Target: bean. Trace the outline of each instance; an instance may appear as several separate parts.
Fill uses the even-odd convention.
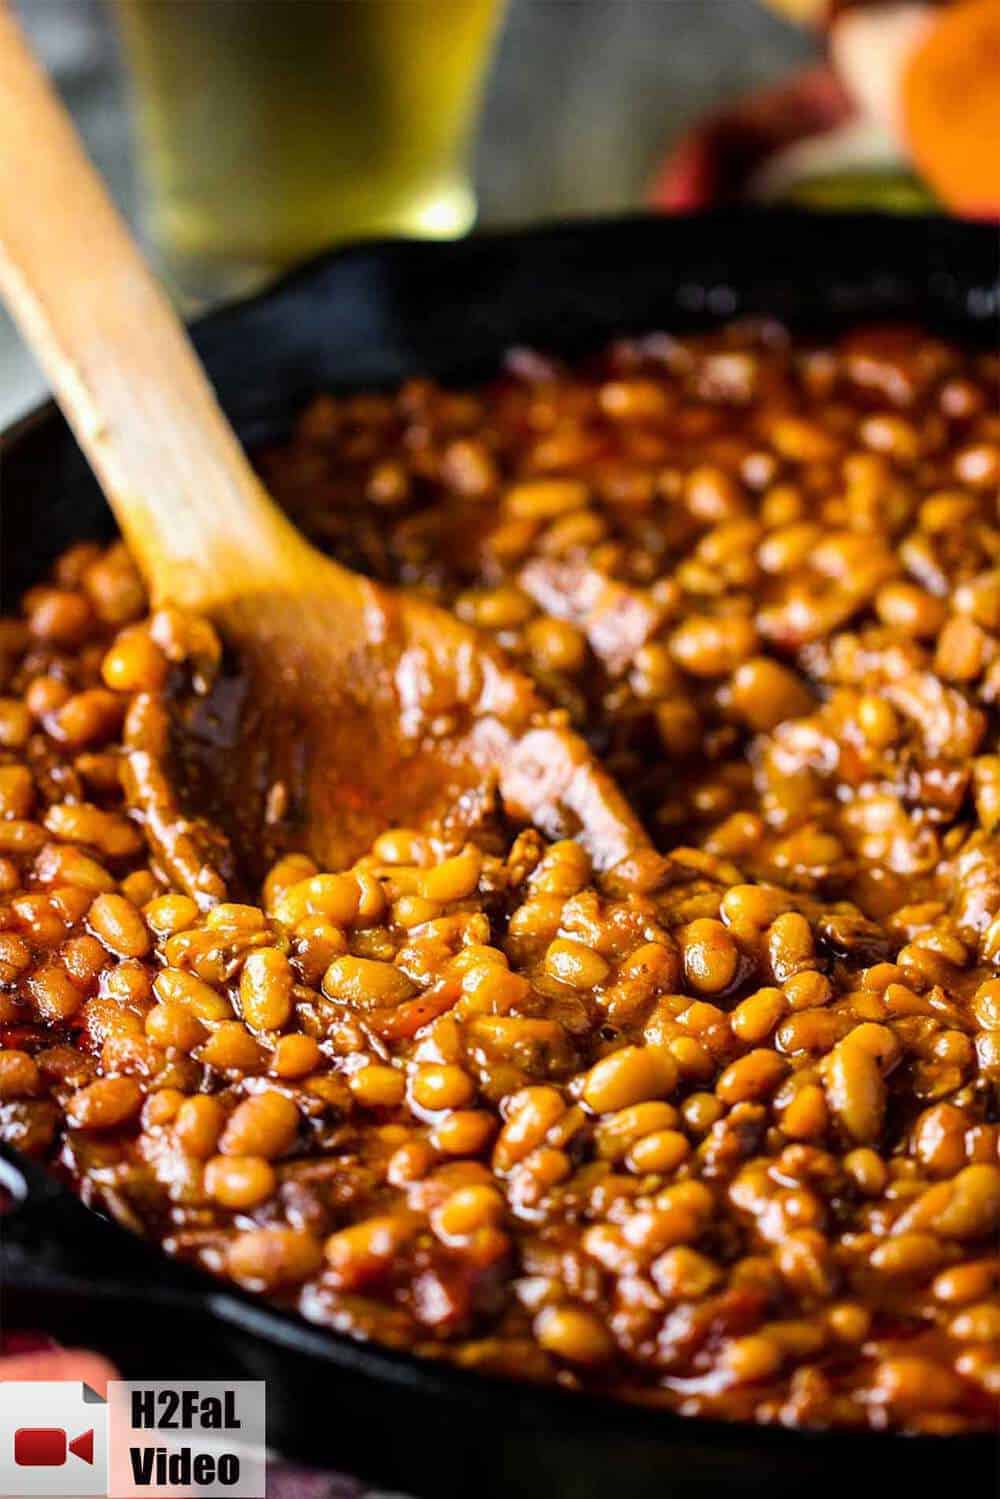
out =
[[[757,1049],[732,1063],[719,1077],[716,1087],[717,1096],[726,1104],[735,1104],[767,1097],[777,1087],[787,1072],[788,1064],[784,1059],[767,1050]]]
[[[141,957],[150,949],[151,939],[140,911],[125,897],[109,893],[97,895],[88,914],[88,924],[91,930],[110,951],[120,957]]]
[[[363,1106],[371,1108],[392,1108],[403,1102],[406,1090],[405,1075],[399,1070],[388,1065],[369,1064],[351,1076],[349,1085],[352,1095]]]
[[[431,1110],[463,1107],[471,1101],[475,1094],[475,1085],[466,1072],[454,1065],[428,1065],[418,1067],[412,1079],[411,1090],[414,1099],[421,1107]]]
[[[736,974],[739,957],[738,951],[732,938],[721,922],[705,918],[693,922],[685,929],[683,937],[683,960],[686,977],[693,988],[702,993],[719,993],[728,987]]]
[[[581,1095],[585,1103],[596,1113],[615,1112],[648,1099],[662,1097],[672,1091],[677,1081],[677,1068],[672,1059],[663,1052],[651,1047],[628,1046],[610,1054],[594,1065],[586,1075]]]
[[[294,1103],[283,1094],[272,1091],[266,1091],[254,1095],[240,1103],[230,1116],[218,1144],[223,1155],[260,1156],[268,1160],[284,1154],[290,1149],[297,1135],[299,1126],[299,1113]]]
[[[235,1279],[253,1289],[272,1290],[282,1285],[299,1283],[309,1278],[320,1265],[323,1256],[319,1244],[309,1231],[281,1226],[270,1226],[250,1230],[241,1234],[229,1244],[226,1261],[227,1272]]]
[[[551,977],[579,989],[590,989],[603,982],[610,972],[609,964],[599,955],[577,941],[560,939],[549,944],[545,959],[546,970]]]
[[[266,1201],[275,1192],[276,1180],[274,1171],[268,1161],[260,1157],[215,1156],[205,1164],[205,1186],[207,1191],[221,1206],[231,1209],[247,1209]]]
[[[246,956],[240,979],[240,1004],[243,1015],[249,1025],[260,1030],[278,1030],[287,1023],[292,1013],[294,976],[287,957],[281,950],[272,947],[257,949]]]
[[[216,1098],[208,1095],[200,1095],[188,1099],[179,1107],[174,1123],[174,1133],[179,1145],[188,1154],[205,1161],[215,1152],[225,1120],[224,1110]]]
[[[549,1353],[572,1364],[589,1367],[607,1362],[615,1354],[615,1345],[603,1323],[595,1314],[584,1308],[566,1305],[544,1307],[535,1320],[534,1333],[539,1344]]]
[[[323,990],[329,997],[364,1008],[397,1005],[412,997],[414,985],[407,975],[391,963],[350,956],[334,958],[323,976]]]
[[[324,1252],[334,1284],[345,1290],[359,1289],[382,1275],[415,1235],[417,1222],[408,1215],[393,1216],[385,1215],[370,1218],[363,1222],[338,1231],[325,1240]]]
[[[135,1079],[126,1077],[109,1077],[98,1079],[72,1096],[66,1106],[67,1118],[72,1127],[84,1130],[101,1131],[116,1128],[137,1114],[142,1104],[143,1096],[140,1085]]]

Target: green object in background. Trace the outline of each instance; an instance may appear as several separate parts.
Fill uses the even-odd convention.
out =
[[[939,203],[919,178],[904,170],[887,167],[881,168],[849,169],[821,174],[804,179],[789,189],[785,201],[792,205],[822,211],[862,211],[866,209],[903,214],[940,212]]]

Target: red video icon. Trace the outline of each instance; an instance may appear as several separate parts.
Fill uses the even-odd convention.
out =
[[[69,1442],[65,1428],[20,1428],[14,1432],[14,1463],[23,1467],[60,1467],[66,1464],[68,1452],[91,1465],[94,1460],[94,1430],[90,1429]]]

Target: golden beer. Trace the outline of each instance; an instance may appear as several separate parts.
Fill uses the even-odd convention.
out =
[[[237,294],[337,239],[387,234],[450,237],[468,228],[476,210],[469,172],[471,130],[498,9],[497,0],[116,0],[134,87],[140,155],[148,198],[147,227],[168,279],[192,301]]]

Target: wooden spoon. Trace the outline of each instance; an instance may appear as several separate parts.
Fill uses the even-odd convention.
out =
[[[86,158],[70,121],[0,1],[0,290],[43,366],[146,579],[154,606],[170,604],[209,615],[242,664],[237,732],[216,731],[216,753],[207,757],[212,809],[255,875],[266,844],[266,809],[287,802],[284,831],[329,869],[350,864],[386,826],[423,824],[449,813],[474,788],[496,784],[508,813],[552,836],[577,836],[602,872],[617,868],[621,880],[644,883],[660,863],[620,790],[526,679],[474,630],[418,597],[376,585],[328,560],[304,540],[266,494],[225,418],[184,331]],[[191,885],[199,876],[181,861],[179,874]]]

